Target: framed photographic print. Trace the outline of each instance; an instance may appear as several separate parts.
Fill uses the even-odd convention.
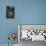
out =
[[[19,43],[21,40],[25,40],[38,41],[46,41],[46,25],[42,24],[19,24],[18,27],[18,33]]]
[[[15,10],[14,6],[6,6],[6,18],[14,18],[14,8]]]

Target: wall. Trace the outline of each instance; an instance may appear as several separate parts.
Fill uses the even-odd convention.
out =
[[[5,44],[6,42],[6,45],[9,41],[8,40],[8,34],[11,32],[16,32],[17,35],[17,20],[15,16],[15,19],[7,19],[6,16],[6,6],[9,5],[8,2],[10,0],[1,0],[0,3],[0,44]],[[15,5],[15,1],[12,1],[13,5]],[[18,43],[17,38],[15,42],[17,43],[17,41]]]
[[[17,25],[20,24],[46,24],[46,0],[13,0],[13,4],[15,7],[15,19],[7,19],[6,16],[6,7],[8,4],[8,0],[1,0],[0,3],[0,44],[4,43],[8,43],[8,41],[7,37],[10,31],[11,32],[17,32],[15,33],[19,32],[17,30]],[[17,40],[16,41],[17,43]]]
[[[20,21],[17,22],[20,24],[46,24],[46,0],[16,0],[16,12],[17,18],[18,16]],[[17,15],[17,13],[18,13],[18,14]]]

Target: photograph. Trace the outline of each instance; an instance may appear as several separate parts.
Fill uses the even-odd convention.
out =
[[[34,45],[34,42],[38,42],[37,43],[41,41],[41,42],[45,42],[46,40],[46,25],[42,25],[34,24],[36,25],[32,24],[19,24],[18,27],[18,36],[20,44],[20,46],[24,46],[25,45],[26,46],[28,43],[28,46],[31,46],[32,42]]]
[[[14,6],[6,6],[6,18],[14,18]]]

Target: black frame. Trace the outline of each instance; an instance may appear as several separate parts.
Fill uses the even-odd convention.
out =
[[[14,18],[15,16],[14,17],[15,13],[14,14],[15,10],[14,12],[15,8],[14,6],[6,6],[6,18]]]

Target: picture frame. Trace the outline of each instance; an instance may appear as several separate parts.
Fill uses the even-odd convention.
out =
[[[6,18],[14,18],[15,16],[15,10],[14,12],[15,8],[14,6],[6,6]]]

